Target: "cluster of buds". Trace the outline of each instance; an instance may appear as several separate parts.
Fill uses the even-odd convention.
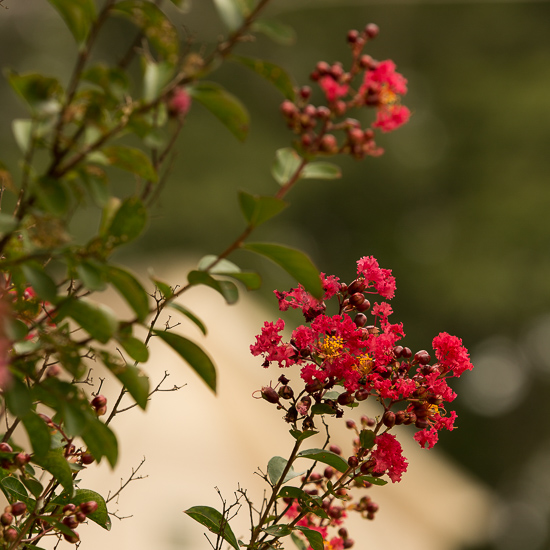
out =
[[[15,541],[19,535],[18,531],[13,525],[15,521],[27,511],[27,507],[25,503],[21,501],[17,501],[9,505],[4,508],[4,512],[0,517],[0,522],[2,526],[2,534],[4,541],[9,543]]]
[[[402,323],[392,323],[389,319],[393,308],[385,301],[374,302],[373,294],[389,300],[395,295],[396,284],[390,270],[380,268],[374,257],[364,257],[357,261],[357,277],[349,284],[341,283],[337,277],[320,274],[324,292],[323,300],[316,299],[300,286],[288,292],[275,291],[280,310],[300,309],[307,323],[294,329],[288,342],[283,341],[284,321],[266,322],[251,349],[252,355],[264,357],[263,367],[267,367],[273,362],[284,368],[294,365],[300,367],[301,388],[291,387],[287,375],[280,376],[276,387],[267,386],[261,389],[261,397],[285,411],[284,419],[296,430],[307,431],[315,428],[315,418],[326,414],[340,418],[368,398],[376,400],[381,408],[380,414],[374,419],[363,416],[359,427],[352,418],[346,419],[346,426],[355,433],[353,440],[353,452],[347,459],[348,469],[344,474],[351,482],[358,479],[364,484],[366,475],[370,481],[386,476],[393,482],[399,482],[408,465],[399,442],[390,431],[397,425],[410,425],[416,428],[414,439],[423,447],[434,447],[441,429],[453,430],[456,417],[455,411],[446,412],[445,404],[457,397],[446,381],[474,368],[460,339],[443,332],[433,339],[435,362],[426,349],[415,352],[398,342],[405,336]],[[365,497],[352,507],[371,520],[374,516],[377,506]],[[327,300],[337,300],[338,307],[336,315],[327,316]],[[337,484],[343,488],[343,480]]]
[[[86,521],[86,517],[98,510],[98,505],[96,501],[88,501],[77,505],[70,503],[65,505],[62,510],[63,518],[61,521],[72,533],[63,533],[64,538],[69,542],[74,544],[80,541],[80,538],[78,534],[75,530],[78,526],[80,524]]]
[[[24,469],[25,465],[29,463],[31,459],[31,455],[23,452],[15,452],[9,443],[5,442],[0,442],[0,453],[4,454],[0,460],[0,465],[2,468],[11,472],[20,469]]]
[[[400,103],[400,97],[407,93],[406,79],[399,73],[395,71],[396,67],[392,60],[377,61],[362,52],[367,42],[378,35],[378,26],[369,23],[363,31],[351,30],[346,38],[351,49],[352,59],[350,67],[347,71],[341,63],[330,64],[324,61],[319,62],[309,78],[322,89],[327,105],[316,106],[311,103],[312,89],[307,86],[300,88],[294,101],[286,100],[281,104],[281,111],[288,125],[299,138],[297,146],[306,155],[327,154],[325,155],[348,154],[357,159],[361,159],[367,156],[379,156],[384,151],[374,143],[375,129],[387,132],[394,130],[408,121],[411,112]],[[359,121],[348,116],[350,110],[364,107],[376,109],[376,117],[370,126],[364,129]]]

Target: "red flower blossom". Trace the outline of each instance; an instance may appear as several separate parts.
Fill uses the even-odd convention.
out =
[[[408,464],[402,453],[402,448],[396,437],[386,432],[376,437],[375,441],[376,447],[372,452],[371,456],[376,462],[373,471],[378,474],[387,473],[393,483],[401,480],[402,474],[406,472]]]
[[[364,257],[357,261],[357,271],[358,275],[373,283],[376,290],[380,295],[388,299],[394,298],[396,286],[395,279],[391,274],[391,270],[380,268],[377,260],[373,256]]]
[[[455,377],[459,377],[465,370],[470,370],[474,367],[470,361],[468,351],[463,347],[461,339],[455,336],[450,335],[447,333],[443,332],[433,339],[433,347],[435,351],[436,357],[440,363],[444,368],[445,372],[452,371]]]
[[[327,75],[320,78],[318,82],[320,86],[324,92],[326,97],[329,102],[333,102],[338,99],[345,96],[348,92],[350,86],[346,84],[341,84],[336,81],[331,75]]]

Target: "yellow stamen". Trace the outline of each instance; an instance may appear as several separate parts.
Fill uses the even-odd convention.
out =
[[[398,95],[394,92],[385,84],[382,87],[379,93],[379,102],[384,105],[394,105],[398,100]]]
[[[367,375],[372,370],[374,363],[371,357],[367,354],[359,356],[359,364],[355,366],[355,369],[363,375]]]
[[[325,357],[330,358],[338,356],[343,347],[343,338],[336,336],[326,336],[321,346],[321,350]]]

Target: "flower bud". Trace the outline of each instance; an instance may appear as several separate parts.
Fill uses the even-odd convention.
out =
[[[358,401],[362,401],[366,400],[369,396],[370,394],[368,389],[364,388],[357,390],[355,394],[355,399]]]
[[[379,28],[376,24],[372,23],[370,23],[366,25],[365,29],[365,33],[368,38],[373,39],[377,37],[379,33]]]
[[[349,299],[349,303],[354,307],[355,307],[361,304],[365,299],[364,295],[360,292],[355,292],[357,293],[352,294]]]
[[[175,117],[184,118],[191,106],[191,97],[189,93],[182,87],[177,87],[174,91],[171,98],[168,102],[168,111],[171,116]]]
[[[8,453],[13,452],[13,448],[6,442],[1,442],[0,445],[0,452],[4,452]]]
[[[350,467],[354,468],[358,466],[359,462],[358,458],[354,455],[353,455],[348,458],[347,462]]]
[[[351,419],[350,419],[346,421],[346,427],[349,429],[354,429],[356,426],[355,421]]]
[[[401,356],[406,359],[412,357],[412,352],[409,347],[404,347],[401,353]]]
[[[344,392],[338,396],[337,402],[341,405],[348,405],[354,402],[354,397],[353,393],[348,392]]]
[[[81,455],[81,460],[82,464],[87,465],[88,465],[94,462],[94,457],[89,453],[86,452]]]
[[[279,388],[278,393],[279,396],[284,399],[290,399],[294,396],[294,392],[292,388],[286,385]]]
[[[346,549],[352,548],[354,544],[354,540],[350,538],[347,538],[343,543],[343,548]]]
[[[275,390],[270,386],[264,386],[261,390],[261,394],[262,398],[269,402],[274,404],[279,402],[279,396]]]
[[[15,516],[19,516],[23,514],[24,514],[27,509],[27,507],[25,503],[21,501],[17,501],[11,505],[11,513]]]
[[[331,479],[335,473],[335,469],[333,467],[329,466],[327,466],[324,471],[324,477],[328,479]]]
[[[83,503],[79,506],[81,511],[85,514],[88,515],[93,513],[97,510],[98,506],[97,502],[95,501],[88,501]]]
[[[334,444],[329,446],[329,450],[334,453],[338,455],[341,455],[342,452],[340,447]]]
[[[370,308],[371,304],[369,300],[365,299],[364,299],[362,303],[356,306],[357,311],[361,312],[365,312],[366,311]]]
[[[72,535],[71,535],[64,533],[63,535],[66,541],[71,542],[69,543],[75,544],[79,542],[80,540],[79,534],[77,532],[73,530]]]
[[[74,515],[71,515],[64,517],[62,521],[63,524],[71,529],[78,527],[79,523]]]
[[[91,406],[97,410],[102,408],[106,406],[107,404],[107,400],[105,396],[101,395],[97,395],[97,396],[93,398],[91,402]]]
[[[5,530],[3,535],[5,540],[8,542],[13,542],[17,539],[18,535],[18,533],[16,529],[13,528],[9,528]]]
[[[13,520],[14,516],[10,513],[8,512],[4,512],[0,517],[0,522],[3,526],[7,526],[11,524]]]
[[[394,412],[390,411],[386,411],[383,416],[382,419],[383,423],[386,427],[391,428],[395,425],[396,421],[396,416]]]
[[[426,365],[430,362],[431,358],[429,354],[426,350],[421,350],[416,353],[414,357],[414,360],[422,365]]]

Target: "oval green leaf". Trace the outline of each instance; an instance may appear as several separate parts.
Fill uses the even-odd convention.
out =
[[[206,337],[207,331],[206,327],[202,321],[190,311],[186,308],[176,303],[170,302],[167,307],[174,309],[185,316],[194,323]]]
[[[267,80],[277,88],[283,95],[287,99],[293,100],[295,95],[293,82],[288,74],[279,66],[273,63],[264,60],[253,58],[238,56],[233,56],[232,59],[255,72],[257,74]]]
[[[200,82],[193,85],[188,88],[190,95],[205,107],[223,123],[239,140],[244,141],[248,133],[250,117],[246,108],[242,102],[219,85],[212,82]]]
[[[71,298],[64,301],[59,310],[58,316],[62,318],[69,316],[75,321],[93,338],[104,344],[111,339],[118,328],[118,322],[113,312],[107,306],[90,302],[84,298],[74,299]]]
[[[209,356],[195,343],[175,333],[158,330],[153,330],[154,334],[158,336],[181,356],[214,392],[216,392],[216,378],[217,378],[215,366]]]
[[[141,200],[136,197],[128,197],[123,202],[114,214],[108,227],[104,232],[108,243],[112,246],[116,246],[121,244],[125,244],[138,237],[145,228],[147,221],[147,211]]]
[[[332,163],[326,162],[311,162],[304,167],[301,173],[301,178],[308,179],[326,179],[328,180],[342,178],[342,173],[340,167]]]
[[[346,460],[345,460],[340,456],[330,451],[322,449],[310,449],[299,452],[297,456],[324,463],[333,467],[340,472],[345,472],[349,467]]]
[[[208,530],[217,535],[219,535],[225,540],[236,550],[240,550],[239,544],[226,519],[222,514],[215,509],[207,506],[195,506],[183,512],[188,515],[197,522],[205,526]]]
[[[274,456],[269,460],[267,470],[268,476],[272,485],[275,486],[279,481],[287,465],[288,460],[282,457],[278,456]],[[291,466],[282,482],[285,483],[303,474],[305,472],[295,472],[294,468]]]
[[[296,174],[305,161],[303,160],[293,148],[283,148],[276,151],[276,155],[272,167],[271,172],[274,178],[281,186],[287,184]]]
[[[82,46],[86,40],[91,26],[96,17],[95,2],[92,0],[49,0],[50,4],[58,11],[78,44]]]
[[[262,224],[278,214],[289,205],[281,199],[269,196],[259,196],[240,191],[239,194],[239,203],[245,219],[249,225],[256,227]]]
[[[104,271],[107,279],[125,299],[130,307],[132,308],[141,323],[146,318],[149,313],[149,296],[139,281],[129,272],[113,265],[107,265]]]
[[[46,274],[43,267],[36,262],[26,262],[21,267],[26,280],[41,299],[48,302],[55,302],[57,297],[57,287],[55,283],[48,274]]]
[[[71,470],[66,458],[64,457],[62,449],[50,450],[46,455],[40,457],[35,455],[32,457],[31,462],[39,466],[53,475],[59,483],[63,486],[64,490],[70,494],[73,492],[73,479]]]
[[[158,176],[151,162],[145,153],[139,149],[126,146],[117,145],[103,148],[102,152],[107,159],[109,164],[116,167],[130,172],[148,181],[157,182]]]
[[[261,33],[263,34],[275,42],[284,45],[292,45],[296,40],[296,33],[293,28],[279,21],[275,20],[260,19],[254,22],[250,28],[255,32]]]
[[[323,295],[323,289],[318,270],[308,256],[302,252],[298,250],[277,244],[265,243],[250,243],[241,245],[243,249],[265,256],[281,267],[297,280],[306,290],[316,298],[321,299]]]
[[[194,270],[188,273],[188,281],[190,285],[205,285],[211,287],[221,294],[229,305],[236,303],[238,299],[238,289],[235,284],[229,281],[217,280],[207,273],[203,271]]]
[[[307,539],[312,549],[313,550],[324,550],[324,544],[323,537],[320,532],[302,526],[298,526],[294,529],[301,531]]]

